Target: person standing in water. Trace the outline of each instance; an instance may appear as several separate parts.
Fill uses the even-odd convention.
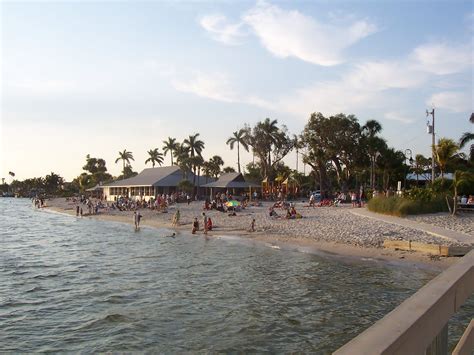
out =
[[[134,213],[134,219],[135,229],[137,230],[139,229],[140,221],[142,217],[142,215],[141,214],[136,212],[135,210]]]
[[[204,234],[207,234],[208,232],[208,219],[205,213],[204,212],[202,213],[203,219],[203,224]]]
[[[180,216],[180,212],[179,209],[177,209],[174,215],[172,225],[175,226],[179,225]]]

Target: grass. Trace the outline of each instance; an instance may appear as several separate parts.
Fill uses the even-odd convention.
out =
[[[371,199],[368,203],[368,209],[373,212],[397,216],[413,215],[440,212],[447,212],[448,208],[445,200],[443,196],[435,196],[429,200],[415,200],[397,196],[387,197],[380,196]]]

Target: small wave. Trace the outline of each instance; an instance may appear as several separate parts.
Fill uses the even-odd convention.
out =
[[[27,293],[29,293],[38,291],[42,291],[45,289],[39,286],[36,286],[30,289],[25,291]]]
[[[54,274],[42,274],[36,275],[31,278],[36,279],[46,279],[55,277],[59,276],[59,273],[54,273],[56,274],[52,273]]]
[[[109,314],[102,318],[90,321],[78,329],[76,329],[81,331],[109,325],[111,324],[122,323],[128,323],[134,320],[126,316],[119,314]]]

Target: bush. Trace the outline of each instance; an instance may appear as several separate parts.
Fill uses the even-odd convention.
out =
[[[436,195],[427,199],[424,195],[422,199],[415,199],[396,196],[388,197],[381,196],[371,199],[368,203],[368,209],[373,212],[399,216],[411,215],[429,213],[444,212],[449,211],[444,197],[440,195]]]

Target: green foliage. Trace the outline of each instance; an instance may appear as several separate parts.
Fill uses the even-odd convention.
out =
[[[387,197],[383,196],[379,196],[371,199],[368,203],[368,209],[371,211],[384,214],[399,216],[422,214],[427,213],[444,212],[448,211],[448,208],[445,199],[442,195],[433,195],[428,200],[407,198],[396,196]],[[428,198],[425,196],[420,196],[423,198]]]
[[[179,189],[188,193],[190,193],[192,192],[194,188],[194,184],[188,180],[187,179],[183,179],[178,183],[178,187]]]
[[[436,179],[435,179],[434,183],[431,185],[431,189],[436,193],[441,193],[448,192],[451,190],[452,184],[452,180],[448,180],[440,178]]]

